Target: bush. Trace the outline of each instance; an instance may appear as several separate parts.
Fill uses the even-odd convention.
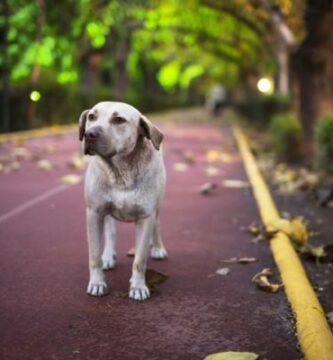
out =
[[[251,97],[247,98],[234,104],[236,109],[243,116],[247,118],[255,125],[261,127],[266,127],[269,125],[271,117],[276,114],[283,112],[286,112],[290,110],[290,98],[283,96],[276,96],[278,95],[269,96],[259,95],[261,96]]]
[[[316,155],[316,161],[318,166],[329,173],[333,173],[333,114],[326,114],[320,119],[315,128]]]
[[[284,160],[295,161],[300,159],[302,154],[302,128],[299,120],[295,114],[291,113],[282,113],[273,116],[271,120],[270,126],[270,130],[273,140],[273,145],[279,157]]]

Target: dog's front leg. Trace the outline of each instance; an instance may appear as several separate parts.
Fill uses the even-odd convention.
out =
[[[150,240],[152,235],[154,220],[154,216],[151,216],[145,219],[139,220],[136,224],[136,246],[134,262],[133,261],[132,275],[130,281],[130,286],[129,297],[136,300],[144,300],[150,297],[150,293],[145,280],[146,267],[150,244]]]
[[[87,289],[87,293],[94,296],[101,296],[105,295],[108,291],[103,272],[102,267],[102,259],[101,255],[102,245],[103,217],[101,214],[91,209],[87,208],[86,212],[87,218],[87,235],[88,239],[89,259],[89,267],[90,277]]]
[[[105,234],[105,245],[104,250],[102,255],[103,265],[103,270],[107,270],[115,268],[116,262],[116,258],[117,258],[115,249],[116,235],[115,221],[114,220],[110,215],[106,215],[104,222]]]

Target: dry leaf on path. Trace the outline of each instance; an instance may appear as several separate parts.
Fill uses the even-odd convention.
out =
[[[208,278],[211,278],[219,276],[225,276],[229,274],[231,270],[229,268],[225,267],[223,268],[219,268],[214,274],[210,274],[209,273]]]
[[[259,359],[259,355],[255,353],[251,352],[238,352],[228,351],[226,352],[221,352],[208,355],[203,359],[206,360],[255,360]]]
[[[74,185],[80,183],[82,181],[82,177],[78,175],[74,174],[69,174],[62,177],[61,178],[61,182],[65,184],[72,185]]]
[[[228,188],[236,188],[234,189],[241,188],[247,188],[249,187],[249,183],[246,181],[235,179],[226,179],[228,180],[224,180],[221,184],[221,186]]]
[[[213,166],[209,166],[205,168],[205,174],[208,176],[217,176],[219,173],[219,169]]]
[[[46,145],[46,149],[49,154],[55,154],[56,150],[56,145],[54,144],[50,144],[52,143]]]
[[[81,169],[85,168],[86,164],[86,161],[84,157],[82,156],[74,155],[70,160],[68,163],[69,166],[76,169]]]
[[[253,257],[242,257],[238,259],[238,262],[241,264],[247,264],[257,262],[257,258]]]
[[[31,158],[31,154],[26,148],[22,147],[17,147],[13,149],[12,154],[18,159],[22,159],[26,160]]]
[[[225,276],[229,274],[230,273],[230,269],[227,267],[223,267],[225,268],[221,268],[217,270],[216,269],[216,274],[218,275]]]
[[[209,163],[220,161],[220,152],[216,150],[212,149],[210,150],[208,150],[206,154],[206,158],[207,162],[211,162]]]
[[[333,324],[333,311],[326,313],[326,317],[327,317],[329,323],[332,324]]]
[[[148,288],[152,291],[156,290],[158,286],[165,282],[168,278],[168,274],[165,274],[157,271],[153,269],[148,269],[147,268],[145,278],[146,276],[146,281]]]
[[[208,195],[213,190],[217,188],[218,187],[216,183],[211,183],[210,182],[203,184],[200,188],[200,193],[203,195]]]
[[[310,259],[314,259],[317,262],[321,261],[326,262],[333,262],[333,245],[332,243],[330,244],[315,246],[313,246],[309,244],[306,244],[302,249],[301,247],[300,252],[304,254],[310,258]]]
[[[293,217],[290,219],[280,219],[274,224],[272,226],[270,230],[274,231],[280,231],[286,234],[296,245],[300,246],[304,246],[308,241],[308,234],[307,227],[305,223],[303,218],[299,217]]]
[[[177,162],[179,163],[174,163],[173,168],[176,171],[180,172],[184,172],[188,170],[188,166],[187,164],[182,162]]]
[[[197,161],[196,160],[194,153],[190,151],[185,151],[182,155],[183,161],[187,163],[188,164],[193,164]]]
[[[38,168],[43,170],[48,171],[52,170],[54,168],[54,164],[50,161],[46,159],[42,159],[37,162],[37,166]]]
[[[133,248],[129,249],[126,255],[129,257],[134,257],[135,255],[135,247],[131,247]]]
[[[255,283],[261,289],[268,292],[275,293],[284,285],[281,284],[275,284],[270,282],[268,278],[273,275],[272,271],[268,268],[265,268],[254,276],[251,281]]]
[[[236,257],[232,257],[232,258],[224,260],[221,260],[221,262],[225,263],[234,264],[238,263],[241,264],[247,264],[257,262],[257,258],[253,257],[244,257],[238,258]]]

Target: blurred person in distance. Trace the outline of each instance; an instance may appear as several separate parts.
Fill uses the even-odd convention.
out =
[[[217,116],[221,114],[227,103],[227,94],[225,89],[223,85],[221,84],[216,84],[212,86],[207,94],[206,99],[206,109],[215,116]]]

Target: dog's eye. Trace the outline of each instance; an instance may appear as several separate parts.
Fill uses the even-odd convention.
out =
[[[88,120],[91,121],[95,120],[96,117],[95,116],[93,113],[90,113],[88,116]]]
[[[126,122],[126,119],[122,117],[116,116],[118,117],[113,117],[112,119],[112,123],[117,124],[121,124]]]

